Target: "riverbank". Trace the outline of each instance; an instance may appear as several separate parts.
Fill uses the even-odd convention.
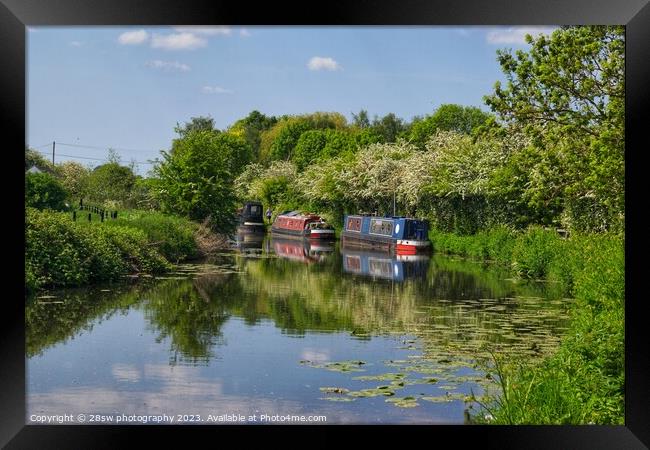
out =
[[[555,284],[568,296],[575,298],[571,311],[571,326],[557,353],[535,364],[521,360],[504,360],[498,355],[494,355],[501,392],[499,396],[480,400],[485,407],[472,418],[479,423],[514,424],[623,424],[625,375],[624,360],[624,331],[625,275],[624,236],[609,234],[574,235],[567,239],[561,238],[556,232],[532,226],[524,232],[515,232],[505,228],[497,228],[470,236],[461,236],[433,231],[429,234],[435,251],[491,261],[509,267],[513,275],[523,278],[542,279]]]
[[[132,273],[161,273],[170,269],[172,264],[199,257],[211,248],[218,247],[223,240],[202,225],[183,218],[158,213],[133,210],[120,212],[119,219],[89,222],[83,220],[73,221],[70,213],[43,211],[26,207],[25,226],[25,286],[28,293],[44,288],[79,286],[94,283],[115,280]]]

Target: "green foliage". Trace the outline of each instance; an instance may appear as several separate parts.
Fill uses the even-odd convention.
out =
[[[212,226],[221,231],[229,231],[234,225],[233,212],[236,208],[236,199],[233,184],[236,177],[251,157],[250,146],[240,138],[226,134],[219,134],[209,131],[192,131],[182,138],[174,140],[171,152],[162,152],[164,160],[154,167],[154,173],[157,178],[153,192],[164,211],[179,214],[194,220],[210,219]]]
[[[513,359],[505,360],[497,355],[493,355],[501,391],[499,396],[488,396],[482,400],[483,413],[473,418],[477,422],[503,424],[622,424],[624,416],[624,311],[625,277],[624,240],[623,235],[607,234],[572,235],[567,239],[562,239],[554,232],[537,227],[532,227],[524,232],[516,233],[504,227],[478,233],[474,236],[459,236],[432,230],[430,234],[435,250],[463,255],[481,259],[491,259],[509,267],[515,275],[528,278],[547,276],[550,284],[558,283],[564,294],[576,297],[571,309],[571,326],[558,352],[538,363]]]
[[[261,133],[269,129],[277,123],[278,119],[273,116],[267,116],[254,109],[247,117],[246,117],[235,122],[227,131],[230,134],[244,139],[251,147],[253,155],[253,160],[258,160],[261,142]]]
[[[295,198],[296,194],[295,183],[297,176],[297,169],[294,163],[282,161],[275,161],[266,168],[256,164],[250,165],[235,181],[235,185],[240,199],[257,199],[277,211],[282,204],[287,208],[292,208],[296,205]]]
[[[362,109],[363,110],[360,110],[358,114],[352,113],[353,119],[353,125],[361,129],[368,128],[370,127],[370,120],[367,111]]]
[[[40,170],[51,174],[54,173],[55,169],[54,165],[46,158],[42,154],[35,150],[29,148],[25,148],[25,171],[35,167]]]
[[[118,219],[104,222],[108,227],[129,228],[138,229],[145,233],[150,246],[152,246],[169,261],[176,262],[198,256],[196,243],[194,237],[198,225],[185,219],[156,212],[128,211],[121,214]]]
[[[321,160],[333,158],[343,154],[350,154],[354,152],[356,148],[355,140],[349,133],[337,130],[329,129],[324,130],[310,130],[302,133],[295,147],[292,157],[292,161],[295,162],[299,170],[306,166]]]
[[[470,135],[486,123],[490,115],[482,111],[478,108],[470,106],[464,107],[460,105],[452,104],[443,104],[431,115],[420,120],[414,121],[409,131],[409,139],[420,148],[423,148],[428,139],[438,131],[453,131],[458,133]]]
[[[549,267],[553,259],[557,253],[557,244],[560,238],[555,230],[546,230],[537,226],[532,226],[518,238],[512,252],[512,267],[514,272],[518,275],[524,278],[532,278],[537,279],[545,277],[548,273]]]
[[[406,130],[406,125],[402,119],[398,117],[393,113],[389,113],[380,118],[375,116],[371,126],[374,132],[380,136],[381,136],[381,142],[385,142],[389,143],[397,141],[398,136]]]
[[[554,265],[568,271],[563,278],[570,280],[569,294],[577,297],[571,311],[572,319],[570,329],[557,353],[537,364],[521,361],[501,362],[498,373],[502,389],[499,398],[488,397],[485,406],[493,417],[489,420],[479,417],[480,421],[501,424],[624,424],[625,371],[624,358],[624,237],[610,234],[576,236],[563,242],[552,261]]]
[[[182,127],[178,122],[174,130],[179,135],[181,139],[185,137],[192,132],[197,131],[209,131],[217,133],[220,131],[215,128],[215,122],[213,118],[209,116],[206,117],[202,116],[197,117],[191,117],[190,122],[186,122]]]
[[[88,194],[88,185],[91,171],[79,163],[71,161],[66,161],[56,166],[56,173],[57,177],[72,199],[76,199],[86,197]]]
[[[197,246],[195,235],[198,225],[182,218],[141,211],[123,211],[119,219],[90,223],[83,221],[73,222],[69,214],[46,211],[42,212],[32,208],[26,208],[26,243],[25,254],[26,270],[25,281],[27,290],[31,292],[41,287],[76,286],[96,282],[114,280],[128,273],[139,272],[158,273],[170,268],[169,260],[175,262],[197,256]]]
[[[41,209],[63,210],[66,208],[65,201],[68,193],[60,182],[53,176],[47,173],[26,173],[25,178],[25,200],[26,206]]]
[[[136,177],[131,168],[121,165],[117,162],[110,162],[99,166],[92,170],[87,180],[87,185],[88,199],[92,202],[101,203],[112,202],[120,207],[125,207],[129,206],[130,195],[134,186],[136,181]]]
[[[277,160],[292,160],[294,150],[302,134],[308,130],[331,129],[341,129],[346,127],[346,118],[338,113],[315,112],[311,114],[296,116],[284,116],[272,127],[261,134],[260,143],[260,161],[265,162]]]
[[[498,51],[498,60],[507,78],[506,87],[496,82],[494,94],[485,97],[485,101],[509,127],[522,130],[532,139],[531,146],[521,155],[515,155],[503,174],[500,184],[510,190],[511,198],[521,198],[544,223],[559,222],[561,213],[565,225],[577,231],[623,230],[624,215],[624,28],[620,26],[575,26],[555,30],[551,36],[528,37],[530,52],[517,51],[514,55],[508,51]]]

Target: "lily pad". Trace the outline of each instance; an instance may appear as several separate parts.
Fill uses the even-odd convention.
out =
[[[362,390],[349,392],[348,395],[354,397],[365,397],[388,396],[393,396],[394,392],[388,387],[384,389],[379,388],[371,389],[364,389]]]
[[[399,380],[403,379],[406,375],[402,373],[386,373],[384,374],[378,375],[358,376],[353,378],[353,380],[370,381],[388,381]]]
[[[329,393],[345,394],[349,392],[349,389],[337,387],[321,387],[320,390],[324,392]]]
[[[415,397],[409,396],[405,397],[401,397],[389,399],[386,399],[386,401],[391,403],[398,407],[405,408],[411,408],[419,406],[417,402]]]
[[[348,397],[336,396],[338,397],[327,397],[319,398],[320,400],[324,400],[342,402],[351,402],[356,400],[356,398],[352,398]]]

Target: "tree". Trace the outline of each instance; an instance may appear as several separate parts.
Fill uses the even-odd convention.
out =
[[[321,112],[314,112],[316,113],[298,116],[284,116],[271,128],[262,134],[261,138],[260,153],[260,161],[289,160],[292,158],[295,147],[302,134],[308,130],[327,129],[344,129],[347,123],[345,117],[339,113]]]
[[[273,116],[267,116],[254,109],[247,117],[246,117],[237,121],[228,129],[228,133],[244,139],[251,147],[253,154],[253,159],[256,160],[258,159],[261,140],[261,133],[269,129],[277,123],[278,119]]]
[[[362,109],[363,110],[360,110],[358,114],[356,114],[352,113],[353,119],[353,125],[357,127],[362,129],[371,127],[370,126],[370,122],[369,117],[367,111]]]
[[[250,159],[250,147],[241,139],[225,134],[220,134],[207,130],[194,130],[173,141],[171,152],[161,152],[163,159],[153,169],[156,180],[153,191],[163,210],[187,216],[194,220],[203,220],[209,217],[212,227],[224,232],[230,231],[234,225],[233,216],[236,206],[236,197],[234,189],[234,181],[236,176]]]
[[[419,120],[414,120],[409,131],[409,139],[420,148],[423,148],[429,137],[434,135],[438,131],[453,131],[469,135],[487,122],[490,114],[486,113],[475,107],[470,106],[466,107],[454,104],[443,104],[431,115]]]
[[[53,173],[55,169],[52,163],[35,150],[29,148],[25,148],[25,171],[35,167],[44,172]]]
[[[497,81],[493,95],[485,96],[485,101],[500,118],[507,127],[521,129],[532,138],[535,151],[526,154],[527,178],[519,195],[537,208],[560,204],[569,212],[573,205],[588,204],[588,208],[578,208],[586,221],[581,227],[579,217],[574,215],[569,221],[577,227],[600,230],[623,227],[624,208],[624,28],[620,26],[574,26],[557,29],[550,36],[526,37],[531,47],[528,52],[497,51],[498,60],[507,79],[505,88]]]
[[[62,184],[52,175],[45,173],[27,173],[25,176],[25,202],[26,206],[41,209],[63,210],[66,208],[65,201],[68,194]]]
[[[73,198],[82,198],[88,195],[88,185],[91,171],[79,163],[71,161],[67,161],[58,165],[57,166],[57,175],[63,186]]]
[[[308,130],[301,135],[295,147],[292,157],[292,161],[294,161],[300,169],[316,161],[335,157],[341,154],[350,154],[354,152],[356,145],[354,137],[347,132],[333,129],[327,129],[325,130]]]
[[[381,118],[375,117],[372,124],[372,128],[382,137],[382,142],[395,142],[399,134],[406,129],[403,119],[399,118],[393,113],[389,113]]]
[[[103,203],[110,201],[122,206],[127,206],[131,191],[135,183],[136,177],[132,170],[115,162],[111,162],[98,166],[90,172],[87,181],[87,194],[92,201]]]
[[[182,127],[178,122],[174,130],[181,138],[185,137],[189,133],[193,131],[212,131],[219,132],[219,130],[215,128],[215,122],[213,118],[209,116],[201,116],[197,117],[191,117],[190,122],[186,122]]]

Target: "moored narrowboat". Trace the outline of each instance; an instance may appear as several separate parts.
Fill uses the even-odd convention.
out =
[[[271,228],[272,234],[287,237],[317,239],[335,239],[335,232],[332,226],[319,216],[315,214],[303,214],[297,211],[288,211],[277,216]]]
[[[244,204],[242,208],[238,212],[238,224],[237,231],[239,234],[254,233],[265,233],[265,226],[263,216],[263,207],[261,202],[255,201],[251,201]]]
[[[428,238],[428,221],[402,217],[381,217],[366,215],[345,215],[344,220],[344,228],[341,234],[341,242],[344,246],[395,252],[403,254],[412,254],[430,250],[431,244]]]

